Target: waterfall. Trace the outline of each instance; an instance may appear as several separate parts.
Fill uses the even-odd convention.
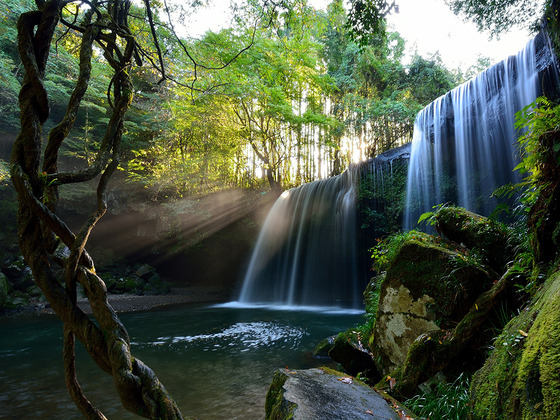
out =
[[[384,226],[378,226],[386,207],[395,204],[389,198],[391,190],[396,201],[404,186],[393,186],[393,165],[406,168],[411,146],[406,145],[379,155],[373,159],[350,166],[343,174],[323,180],[318,180],[284,192],[271,209],[262,227],[246,273],[238,299],[241,304],[254,304],[294,306],[333,307],[363,310],[363,291],[368,281],[367,264],[369,256],[365,251],[368,247],[366,238],[362,238],[361,233],[374,239],[383,233]],[[369,183],[366,191],[362,191],[361,203],[374,211],[373,221],[357,213],[356,204],[360,183]]]
[[[284,192],[271,209],[262,228],[249,264],[238,300],[242,303],[296,306],[333,306],[345,308],[362,308],[362,295],[365,284],[365,276],[359,259],[355,204],[356,200],[356,167],[351,167],[341,175],[312,182]]]
[[[302,306],[323,306],[359,309],[363,307],[362,293],[368,279],[363,257],[364,242],[358,236],[358,220],[363,231],[371,240],[389,233],[395,224],[401,226],[400,214],[402,186],[406,176],[406,201],[404,224],[407,229],[414,228],[420,214],[431,210],[434,205],[451,202],[476,212],[488,215],[497,203],[490,196],[497,187],[519,181],[514,170],[517,163],[514,114],[534,101],[543,91],[557,93],[556,61],[547,44],[546,38],[541,34],[527,44],[524,50],[492,67],[428,105],[416,118],[412,145],[389,151],[372,160],[351,167],[342,175],[306,184],[283,193],[271,209],[262,228],[237,300],[243,304]],[[367,214],[356,215],[356,197],[360,182],[371,182],[374,187],[362,192],[361,205],[367,208]],[[409,170],[393,172],[393,163],[399,159],[402,166],[410,154]]]
[[[518,161],[516,146],[517,133],[514,127],[515,113],[533,102],[542,92],[543,74],[549,72],[555,61],[544,36],[540,34],[528,43],[522,51],[491,67],[479,75],[431,103],[418,114],[415,122],[410,164],[408,173],[406,205],[407,211],[404,222],[405,229],[415,228],[420,214],[431,211],[433,206],[443,203],[452,203],[484,215],[489,215],[498,202],[490,196],[497,188],[509,183],[516,183],[520,180],[514,169]]]

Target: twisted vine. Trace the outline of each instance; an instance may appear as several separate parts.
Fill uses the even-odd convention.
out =
[[[173,399],[150,368],[132,355],[128,332],[108,302],[105,284],[95,272],[93,261],[85,249],[91,231],[107,210],[105,191],[112,174],[118,166],[124,119],[132,100],[133,90],[130,71],[137,44],[127,28],[126,19],[130,1],[114,0],[104,3],[112,13],[101,13],[97,1],[88,1],[90,10],[85,13],[79,28],[82,35],[79,76],[62,121],[50,132],[44,154],[42,154],[42,127],[49,115],[49,100],[43,81],[51,43],[63,9],[68,2],[60,0],[45,1],[37,1],[38,10],[23,13],[18,22],[18,46],[25,73],[19,97],[21,129],[13,146],[11,162],[11,177],[18,196],[18,228],[20,249],[33,274],[36,282],[63,323],[64,340],[63,357],[67,387],[76,405],[87,419],[105,419],[104,415],[89,402],[79,384],[75,367],[75,338],[79,340],[99,367],[112,376],[123,406],[129,410],[147,418],[170,419],[181,419],[182,415]],[[59,174],[57,160],[60,147],[73,128],[77,112],[90,80],[92,52],[94,41],[104,50],[104,54],[115,73],[110,87],[113,97],[111,118],[94,162],[84,170]],[[97,205],[76,235],[56,214],[59,185],[93,179],[98,176]],[[76,305],[76,287],[78,283],[83,286],[92,308],[94,322]],[[70,256],[63,260],[54,254],[60,242],[70,249]],[[55,271],[59,264],[64,268],[64,278],[57,278]]]

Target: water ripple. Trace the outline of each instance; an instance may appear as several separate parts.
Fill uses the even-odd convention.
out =
[[[167,345],[178,345],[185,344],[186,347],[191,344],[204,346],[206,351],[214,351],[226,348],[231,348],[241,351],[246,351],[260,348],[273,346],[287,348],[296,348],[303,337],[309,334],[305,329],[276,322],[264,321],[259,321],[255,322],[245,322],[237,323],[217,333],[181,336],[162,336],[153,341],[145,344],[158,346]]]

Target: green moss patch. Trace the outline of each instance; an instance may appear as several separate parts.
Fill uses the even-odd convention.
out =
[[[471,395],[473,411],[473,418],[498,419],[560,419],[560,310],[560,272],[549,279],[543,288],[537,295],[533,304],[510,322],[495,342],[495,348],[483,367],[474,376],[471,388]]]
[[[389,266],[383,288],[391,284],[395,285],[402,284],[409,290],[414,300],[419,300],[426,294],[435,300],[431,308],[436,318],[444,322],[443,328],[446,321],[455,322],[465,315],[475,298],[482,292],[488,289],[496,278],[495,274],[470,255],[468,251],[450,242],[425,234],[419,233],[403,243]]]
[[[293,418],[293,413],[296,406],[297,405],[288,403],[284,398],[285,389],[283,387],[289,376],[284,371],[278,370],[274,375],[268,392],[266,396],[265,406],[266,420],[281,420]]]
[[[437,230],[450,240],[458,244],[462,244],[468,248],[474,250],[478,253],[497,271],[502,271],[506,264],[510,259],[511,251],[507,245],[509,232],[504,225],[493,220],[474,213],[462,208],[442,206],[434,215]]]
[[[339,333],[335,340],[331,350],[329,352],[329,356],[343,367],[345,371],[354,376],[359,374],[369,378],[378,378],[379,376],[372,354],[366,346],[366,342],[363,340],[361,330],[352,328],[344,332]]]

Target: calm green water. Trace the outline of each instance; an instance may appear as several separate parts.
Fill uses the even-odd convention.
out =
[[[322,363],[309,356],[314,345],[323,338],[358,324],[362,319],[362,314],[345,312],[296,311],[226,306],[210,306],[188,305],[155,311],[120,315],[133,341],[133,354],[151,367],[177,401],[184,415],[194,416],[203,419],[260,419],[264,417],[264,400],[274,370],[288,366],[293,369],[316,366]],[[80,419],[81,417],[67,393],[64,383],[61,356],[62,338],[60,321],[50,316],[0,320],[0,419]],[[78,376],[87,396],[111,419],[131,419],[136,417],[121,408],[111,378],[96,367],[81,347],[78,352]]]

